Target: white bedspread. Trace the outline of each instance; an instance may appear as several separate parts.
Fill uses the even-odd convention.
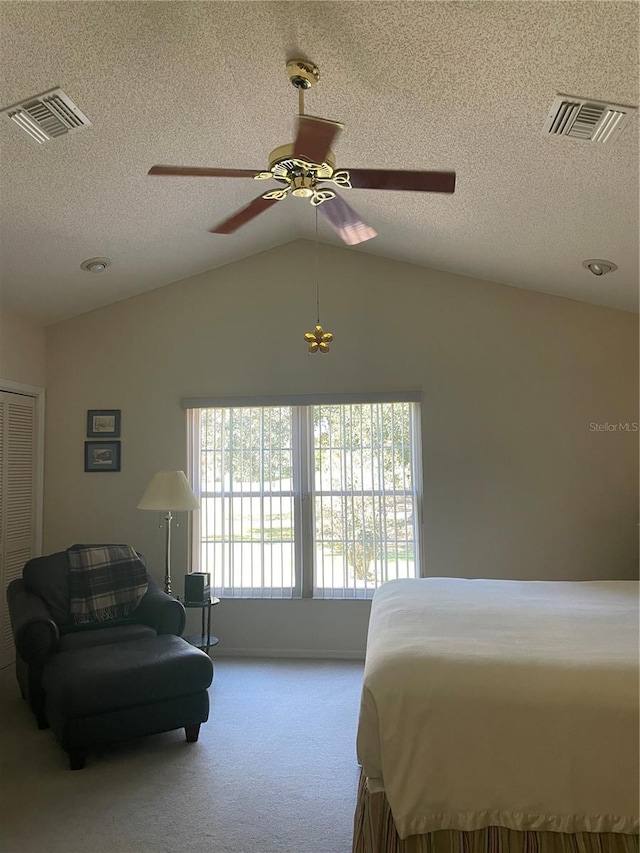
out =
[[[637,582],[532,582],[433,578],[392,581],[382,586],[374,596],[368,638],[358,737],[358,756],[372,791],[385,790],[400,837],[448,828],[470,830],[494,824],[515,829],[633,833],[638,831],[638,588]]]

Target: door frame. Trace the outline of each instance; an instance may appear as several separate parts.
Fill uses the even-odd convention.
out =
[[[0,379],[0,391],[36,398],[36,426],[37,430],[36,443],[36,481],[35,485],[36,497],[36,541],[35,545],[36,557],[42,554],[43,527],[44,465],[44,430],[45,392],[44,388],[10,380]]]

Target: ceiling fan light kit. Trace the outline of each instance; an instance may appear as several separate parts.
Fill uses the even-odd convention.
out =
[[[289,196],[308,199],[312,206],[319,210],[332,228],[347,245],[355,245],[375,237],[378,233],[370,226],[365,224],[353,208],[333,189],[369,189],[424,192],[454,193],[456,172],[336,168],[336,158],[331,146],[345,125],[339,122],[304,114],[304,93],[317,84],[320,76],[316,64],[304,59],[291,59],[285,66],[292,86],[298,90],[299,107],[295,142],[275,147],[270,153],[267,170],[229,169],[155,165],[149,171],[148,175],[163,176],[250,178],[258,181],[274,180],[280,185],[277,189],[266,191],[212,229],[210,233],[223,234],[233,233],[273,205]]]

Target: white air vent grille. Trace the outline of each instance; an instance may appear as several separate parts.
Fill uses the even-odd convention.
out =
[[[6,108],[0,112],[8,119],[13,122],[38,143],[46,142],[75,130],[79,130],[91,126],[91,122],[61,89],[56,88],[42,94]]]
[[[565,95],[557,95],[545,123],[543,132],[548,135],[565,136],[585,141],[605,143],[612,141],[621,133],[631,114],[637,111],[632,107],[592,101]]]

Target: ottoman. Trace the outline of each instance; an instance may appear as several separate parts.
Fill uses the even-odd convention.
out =
[[[200,725],[208,719],[209,703],[207,690],[213,679],[213,664],[206,654],[179,637],[172,635],[160,635],[100,646],[72,649],[58,653],[44,666],[43,677],[46,717],[59,743],[68,752],[71,770],[83,769],[87,752],[97,745],[171,730],[184,727],[187,741],[196,742]]]

